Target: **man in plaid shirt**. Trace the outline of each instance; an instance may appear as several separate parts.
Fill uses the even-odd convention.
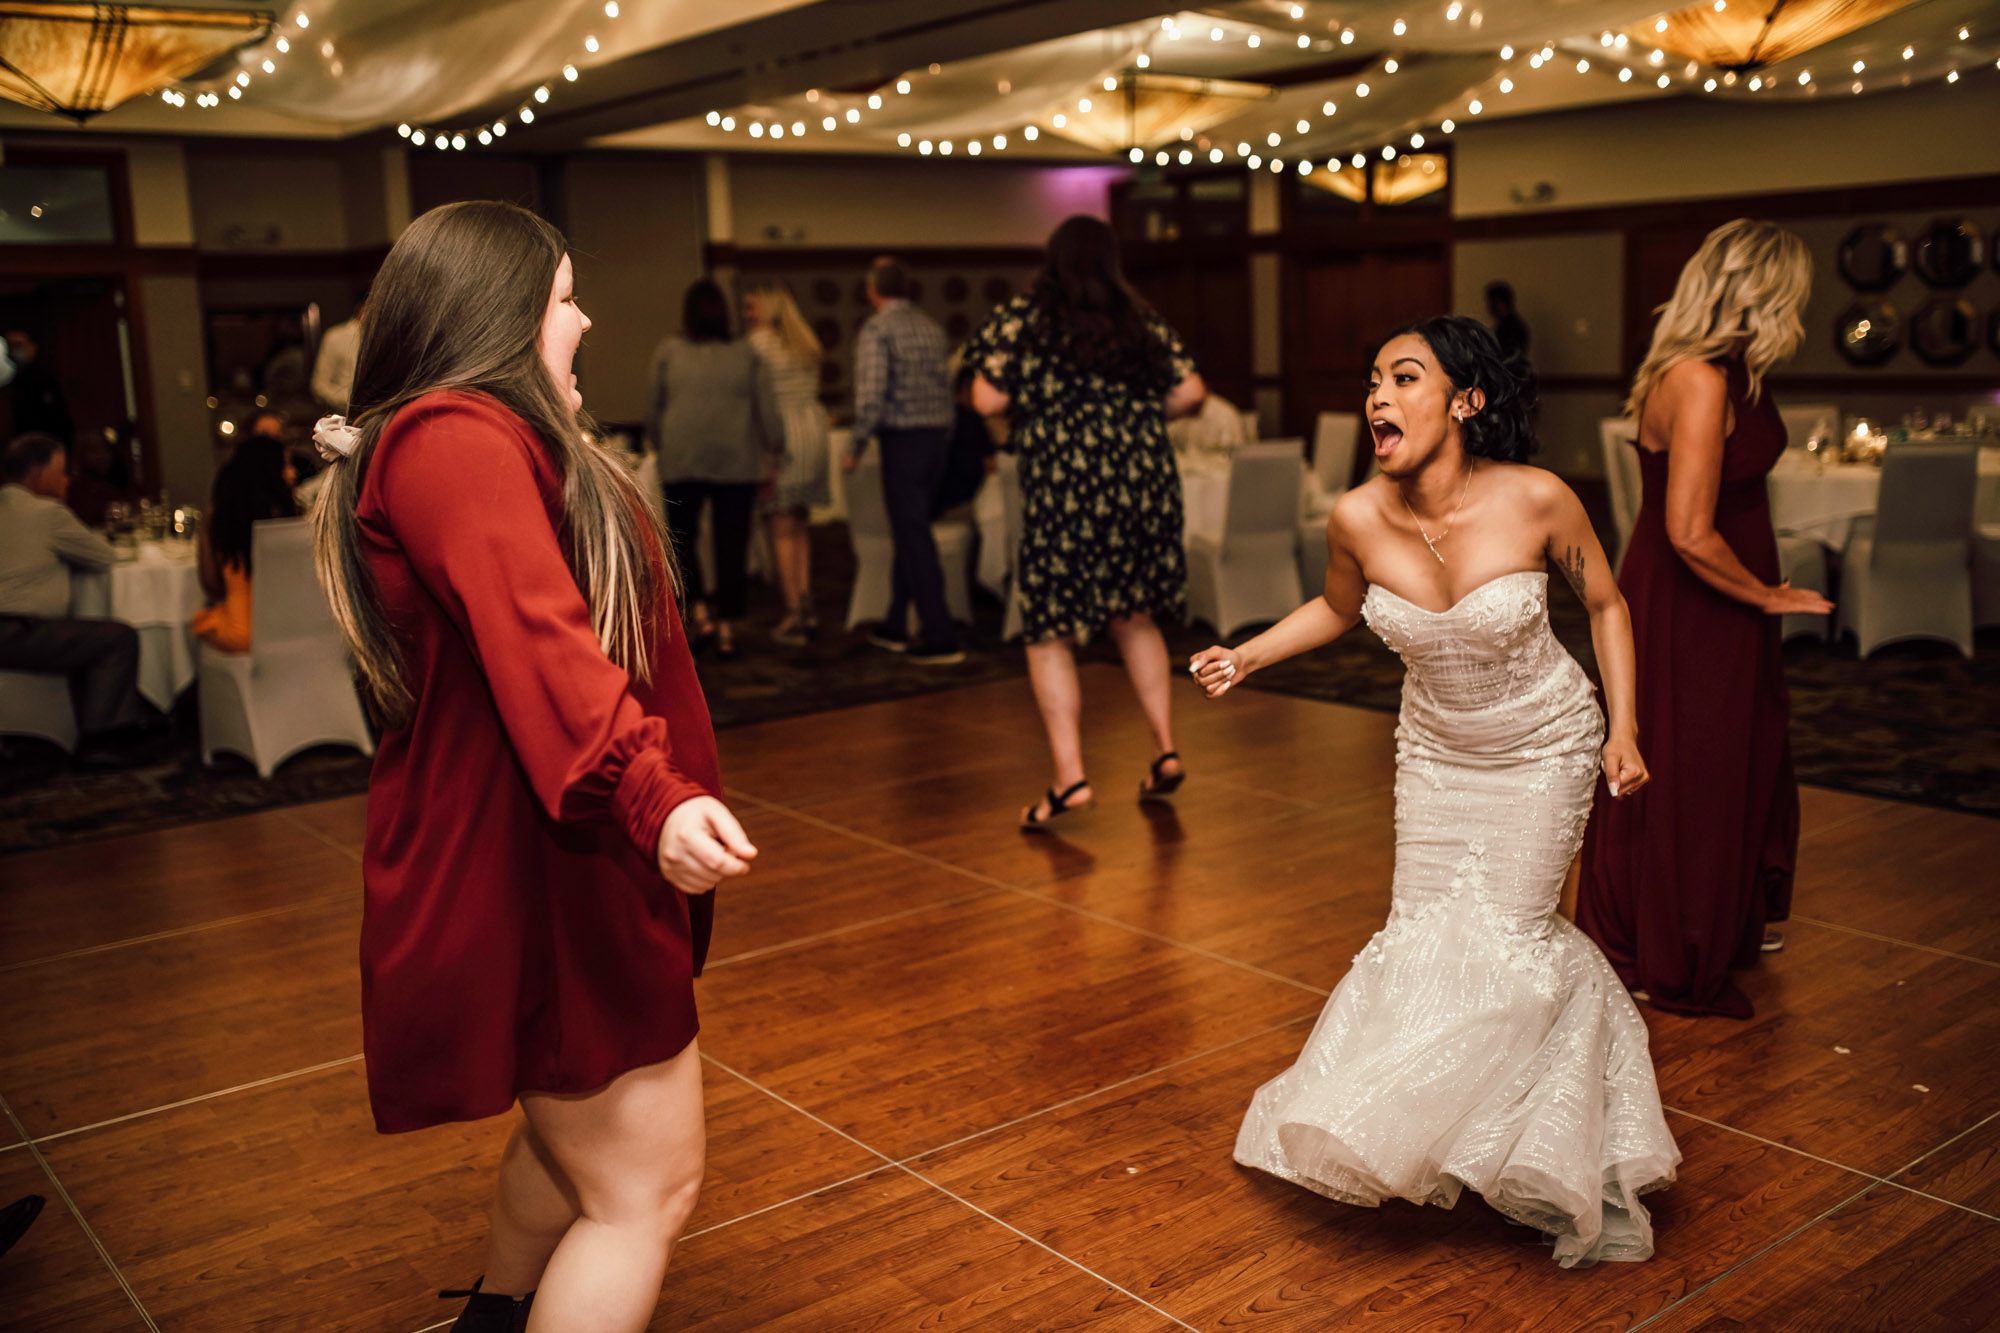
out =
[[[964,660],[945,601],[943,575],[930,521],[947,464],[949,431],[955,408],[948,381],[946,338],[937,323],[911,304],[909,271],[894,258],[880,258],[869,268],[867,293],[875,312],[859,331],[856,355],[855,414],[848,470],[871,437],[880,441],[882,483],[894,550],[893,595],[886,619],[869,634],[871,642],[925,665],[946,665]],[[907,611],[914,601],[919,623],[919,639],[913,646],[906,639]]]

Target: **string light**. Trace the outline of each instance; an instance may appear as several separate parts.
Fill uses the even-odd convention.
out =
[[[1181,165],[1187,165],[1191,163],[1193,159],[1193,155],[1190,149],[1181,149],[1177,159]]]
[[[898,145],[906,148],[910,146],[911,140],[911,135],[906,132],[898,135]]]
[[[1798,83],[1802,86],[1808,85],[1811,81],[1812,77],[1810,71],[1801,71],[1798,77]]]
[[[1959,80],[1959,72],[1954,69],[1948,72],[1946,79],[1947,84],[1956,84]]]
[[[1621,83],[1630,81],[1632,77],[1632,70],[1628,67],[1621,67],[1619,71],[1618,78]]]
[[[289,39],[283,36],[279,36],[275,42],[276,49],[281,53],[288,53],[290,49]]]
[[[1262,159],[1258,156],[1253,154],[1248,157],[1246,164],[1247,168],[1251,170],[1256,170],[1260,168],[1262,164]]]
[[[1913,46],[1906,46],[1902,52],[1902,58],[1907,61],[1913,58],[1914,54],[1914,50]]]
[[[1170,154],[1165,150],[1161,150],[1157,152],[1155,159],[1156,164],[1163,167],[1169,164],[1170,160]]]
[[[1290,7],[1289,13],[1291,18],[1296,21],[1304,18],[1304,10],[1302,5],[1295,4]]]
[[[1381,150],[1383,161],[1393,161],[1397,155],[1396,149],[1392,146],[1386,146]]]
[[[1353,29],[1349,28],[1343,30],[1339,39],[1343,45],[1351,45],[1355,39],[1355,33]]]
[[[1369,95],[1369,85],[1365,83],[1361,83],[1356,86],[1356,95],[1364,98]]]
[[[843,115],[847,123],[852,124],[858,123],[860,116],[859,110],[851,107],[846,109]]]
[[[1322,114],[1328,116],[1336,114],[1337,107],[1335,102],[1329,99],[1322,104]]]
[[[1060,129],[1066,127],[1066,116],[1060,112],[1051,117],[1052,124],[1055,128]]]
[[[1128,157],[1135,164],[1141,163],[1144,157],[1144,153],[1142,149],[1135,146],[1129,150]]]
[[[722,120],[720,127],[726,131],[733,131],[736,125],[735,118],[726,115]],[[505,128],[503,124],[496,124],[495,129],[496,134],[503,134]]]
[[[1407,25],[1405,21],[1399,18],[1392,25],[1392,31],[1394,35],[1399,36],[1405,35],[1407,31]]]
[[[1479,100],[1475,99],[1469,105],[1468,109],[1470,114],[1477,115],[1483,111],[1483,105]]]
[[[1297,44],[1300,49],[1306,49],[1310,47],[1311,41],[1310,37],[1305,34],[1300,34],[1297,39]]]
[[[1141,69],[1149,68],[1150,64],[1150,57],[1148,53],[1141,52],[1136,59],[1136,66]]]
[[[1512,80],[1503,78],[1498,86],[1499,90],[1502,94],[1508,94],[1513,91],[1514,85]]]
[[[706,123],[712,126],[718,126],[721,121],[721,116],[719,112],[715,111],[710,111],[705,117]]]
[[[619,5],[616,0],[608,0],[604,7],[604,12],[607,17],[615,19],[619,17],[620,11]]]
[[[504,137],[509,129],[504,121],[496,121],[492,127],[494,136],[498,138]],[[734,129],[734,121],[725,117],[724,129]]]
[[[1576,65],[1576,69],[1578,73],[1584,73],[1588,72],[1590,65],[1588,59],[1579,59]]]
[[[749,133],[752,138],[762,138],[764,134],[764,126],[760,123],[753,122],[749,127]]]
[[[1248,46],[1254,49],[1261,45],[1261,39],[1259,34],[1251,33],[1247,39]]]
[[[1092,101],[1088,98],[1081,98],[1078,103],[1078,109],[1080,113],[1089,113],[1092,109]]]
[[[1655,49],[1649,56],[1650,63],[1657,66],[1664,62],[1665,54],[1663,50]]]
[[[587,35],[584,42],[585,50],[591,53],[599,52],[600,46],[598,39],[593,35]]]
[[[1312,163],[1308,160],[1301,160],[1297,166],[1298,173],[1303,176],[1309,174],[1312,169]]]
[[[933,145],[930,140],[926,139],[920,142],[918,151],[921,155],[928,156],[932,154],[933,150]]]
[[[1267,137],[1267,146],[1274,148],[1278,146],[1281,142],[1281,137],[1277,132],[1273,131]]]
[[[242,95],[242,89],[232,84],[228,89],[228,93],[232,100],[240,100]]]
[[[478,142],[483,146],[490,145],[493,141],[493,136],[490,131],[482,129],[478,134]]]
[[[454,134],[451,140],[451,144],[454,150],[463,150],[467,141],[462,134]]]
[[[565,65],[562,72],[566,81],[575,82],[578,77],[578,71],[574,65]]]
[[[1660,74],[1655,82],[1660,89],[1665,89],[1669,87],[1671,83],[1670,77],[1665,74]]]
[[[1704,84],[1704,90],[1711,93],[1716,90],[1717,84],[1715,78],[1709,78]]]
[[[911,90],[911,83],[906,79],[899,79],[895,85],[897,93],[907,95]]]
[[[871,110],[879,110],[882,105],[882,99],[880,94],[871,94],[868,99],[868,105]]]
[[[836,129],[839,123],[835,117],[828,116],[822,119],[822,129],[828,131],[832,131]]]
[[[550,95],[548,87],[544,85],[537,88],[534,93],[534,98],[536,102],[545,104],[549,99]]]
[[[1762,85],[1762,81],[1760,77],[1753,77],[1750,81],[1749,86],[1752,91],[1757,91],[1761,89]]]
[[[1399,66],[1398,62],[1394,59],[1390,59],[1385,62],[1384,68],[1386,73],[1391,74],[1398,72]]]
[[[775,124],[769,127],[768,136],[774,140],[782,140],[785,136],[785,127],[781,124]]]
[[[1503,45],[1499,52],[1501,60],[1510,60],[1515,56],[1514,48],[1510,45]]]
[[[1447,135],[1453,133],[1456,127],[1455,122],[1451,119],[1445,119],[1441,124],[1440,129]]]
[[[1211,148],[1209,152],[1209,162],[1218,164],[1224,160],[1224,152],[1218,147],[1216,148]]]
[[[1853,64],[1852,69],[1852,73],[1859,74],[1865,70],[1865,61],[1861,60],[1856,60]]]
[[[1421,132],[1412,134],[1410,141],[1410,146],[1413,150],[1422,148],[1426,142],[1425,137]]]
[[[1360,169],[1365,168],[1366,164],[1365,154],[1355,153],[1350,160],[1350,164],[1353,168]]]
[[[941,155],[948,156],[953,152],[953,143],[949,140],[942,140],[939,144],[939,150]]]
[[[997,151],[1004,151],[1007,146],[1007,137],[1003,134],[995,134],[992,139],[992,146]]]
[[[1296,123],[1296,132],[1301,135],[1308,133],[1311,128],[1310,122],[1302,119]]]
[[[1023,128],[1023,138],[1028,141],[1032,142],[1037,140],[1039,136],[1039,130],[1037,126],[1030,125]]]
[[[1666,18],[1662,17],[1656,20],[1654,29],[1656,33],[1665,33],[1668,28],[1668,22]]]

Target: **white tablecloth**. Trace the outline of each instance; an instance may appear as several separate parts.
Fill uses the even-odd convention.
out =
[[[1769,475],[1769,493],[1774,528],[1784,535],[1809,536],[1836,550],[1845,546],[1854,519],[1876,512],[1882,470],[1875,465],[1827,463],[1823,468],[1799,450],[1788,450]],[[2000,449],[1982,448],[1979,452],[1979,472],[1975,514],[1979,524],[2000,522]]]
[[[137,559],[120,562],[104,571],[76,571],[72,577],[71,615],[83,618],[108,618],[134,625],[140,638],[139,693],[162,711],[170,710],[176,697],[194,681],[196,659],[190,621],[204,603],[192,542],[142,543]]]

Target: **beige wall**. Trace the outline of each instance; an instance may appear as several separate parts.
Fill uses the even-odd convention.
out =
[[[1530,329],[1534,363],[1543,374],[1614,374],[1619,372],[1623,274],[1623,236],[1615,232],[1555,237],[1459,242],[1452,247],[1453,311],[1486,319],[1484,289],[1490,281],[1503,280],[1513,285],[1519,310]]]
[[[137,296],[144,316],[145,349],[152,397],[162,484],[178,497],[206,505],[214,462],[203,348],[201,302],[196,281],[192,276],[154,275],[139,279]]]
[[[1454,209],[1462,217],[1580,208],[1631,202],[1722,196],[2000,173],[2000,92],[1992,79],[1978,78],[1953,86],[1933,84],[1911,91],[1858,96],[1828,93],[1826,100],[1795,103],[1720,103],[1696,95],[1466,126],[1456,135]],[[1555,188],[1547,203],[1525,208],[1511,197],[1544,181]]]
[[[133,216],[134,244],[141,246],[188,246],[194,244],[194,228],[183,149],[177,141],[147,140],[125,144]]]
[[[334,251],[348,248],[348,203],[344,195],[340,156],[332,150],[309,150],[295,145],[285,151],[250,151],[199,149],[188,154],[187,163],[196,244],[199,249],[222,251]]]
[[[574,158],[567,167],[567,218],[580,303],[594,324],[578,357],[579,382],[591,413],[604,421],[638,421],[644,412],[651,352],[677,321],[684,287],[702,273],[705,215],[702,163],[687,158],[634,158]]]
[[[760,158],[738,155],[728,162],[734,240],[740,246],[1041,245],[1060,220],[1079,212],[1108,218],[1110,184],[1127,176],[1123,168],[1106,166],[1058,167],[993,162],[887,159]]]

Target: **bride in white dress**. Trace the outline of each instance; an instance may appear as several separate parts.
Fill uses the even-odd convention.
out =
[[[1563,1266],[1651,1257],[1653,1227],[1639,1196],[1672,1182],[1680,1155],[1663,1118],[1642,1018],[1598,948],[1556,910],[1566,872],[1580,843],[1600,765],[1615,798],[1630,799],[1648,780],[1633,727],[1634,651],[1628,612],[1580,502],[1553,474],[1520,464],[1532,449],[1532,376],[1474,320],[1446,316],[1421,322],[1382,346],[1372,373],[1367,415],[1381,474],[1343,496],[1330,516],[1325,592],[1238,649],[1207,648],[1190,669],[1213,698],[1261,667],[1327,643],[1364,618],[1408,668],[1397,735],[1396,861],[1390,917],[1334,991],[1296,1063],[1257,1091],[1237,1136],[1235,1159],[1340,1201],[1372,1207],[1391,1197],[1451,1207],[1468,1187],[1508,1217],[1549,1233]],[[1588,607],[1610,715],[1609,734],[1586,675],[1548,629],[1546,563],[1554,563]]]

